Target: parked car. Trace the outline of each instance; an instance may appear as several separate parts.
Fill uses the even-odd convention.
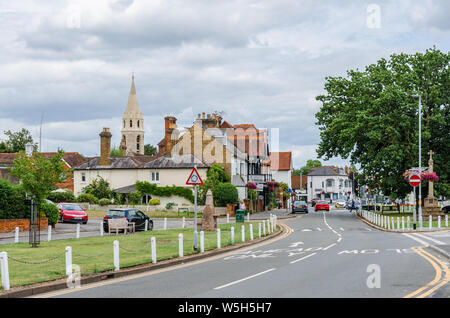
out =
[[[329,203],[326,201],[318,201],[315,205],[315,211],[322,210],[324,210],[329,211],[330,210]]]
[[[104,217],[103,226],[105,232],[108,232],[108,219],[115,218],[123,218],[128,220],[128,222],[134,222],[136,231],[145,231],[145,221],[148,220],[148,230],[153,230],[153,222],[151,218],[146,215],[141,211],[136,209],[126,208],[118,208],[116,209],[110,209]]]
[[[338,208],[345,208],[346,206],[346,201],[344,200],[337,200],[335,204],[335,207]]]
[[[295,201],[293,204],[292,209],[292,213],[301,212],[308,213],[308,207],[306,202],[304,201]]]
[[[449,213],[450,209],[450,205],[447,205],[442,207],[442,211],[445,213]]]
[[[59,210],[60,214],[60,222],[64,223],[65,222],[73,222],[86,224],[88,221],[88,213],[77,204],[75,203],[58,203],[57,206]]]
[[[319,198],[315,198],[311,200],[311,205],[313,208],[316,204],[318,200],[319,201],[321,200]]]

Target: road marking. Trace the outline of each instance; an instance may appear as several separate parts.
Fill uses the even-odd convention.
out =
[[[304,229],[301,231],[306,232],[313,231],[310,229]]]
[[[293,264],[300,261],[310,257],[316,254],[317,253],[313,253],[311,254],[306,256],[302,258],[298,259],[294,261],[291,261],[290,264]]]
[[[341,227],[340,230],[343,231],[345,230]]]
[[[416,296],[418,298],[423,298],[428,296],[442,286],[447,283],[450,279],[450,272],[447,266],[437,258],[423,250],[422,247],[412,247],[412,250],[422,257],[426,259],[434,268],[436,272],[435,278],[430,282],[424,286],[409,294],[403,297],[406,298],[411,298]],[[441,265],[445,272],[445,276],[442,277],[442,282],[438,283],[442,275],[442,271],[438,264]]]
[[[410,234],[405,233],[402,235],[404,235],[418,242],[426,247],[430,245],[430,244],[418,238],[417,238]]]
[[[322,250],[326,250],[337,244],[338,243],[334,243],[325,248]]]
[[[321,228],[317,228],[318,231],[322,231]]]
[[[445,245],[447,244],[443,242],[429,237],[421,234],[415,233],[416,234],[412,234],[420,237],[421,237],[425,239],[427,239],[439,245]]]
[[[342,240],[342,237],[341,237],[336,241],[339,242]]]
[[[250,279],[253,278],[257,277],[272,271],[276,269],[274,268],[270,269],[265,271],[251,276],[238,280],[224,285],[214,288],[214,290],[218,290],[223,288],[231,286]]]

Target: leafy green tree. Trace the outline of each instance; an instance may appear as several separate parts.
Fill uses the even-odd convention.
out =
[[[124,154],[122,150],[122,149],[119,148],[114,146],[111,150],[110,152],[110,156],[113,157],[120,157],[124,156]]]
[[[34,141],[30,133],[27,129],[22,128],[22,130],[17,132],[12,132],[9,130],[4,132],[5,135],[9,138],[6,142],[6,151],[3,152],[15,153],[18,152],[25,151],[25,145],[29,143],[33,143],[35,151],[37,150],[37,144],[32,142]]]
[[[82,189],[82,192],[85,193],[94,195],[96,198],[100,199],[105,198],[109,199],[113,198],[114,194],[114,192],[110,189],[110,185],[108,181],[107,181],[101,177],[94,179],[90,184]]]
[[[11,175],[21,180],[23,189],[39,204],[49,195],[51,191],[57,189],[56,184],[63,182],[71,175],[72,171],[66,169],[62,159],[64,155],[64,151],[60,150],[57,155],[56,155],[51,158],[47,158],[36,152],[33,155],[29,157],[22,151],[15,160],[12,169],[10,167]]]
[[[154,146],[150,144],[146,144],[145,146],[144,144],[144,155],[153,156],[157,154],[157,148]]]
[[[294,176],[298,176],[302,175],[304,176],[308,174],[312,168],[322,167],[322,163],[318,160],[309,159],[308,161],[307,159],[307,164],[301,168],[297,170],[294,170],[293,173]]]
[[[228,204],[232,204],[237,203],[239,199],[237,187],[230,183],[220,183],[215,190],[213,194],[216,207],[217,206],[225,207]]]
[[[424,53],[408,54],[392,54],[389,60],[383,58],[376,63],[366,67],[364,71],[354,70],[347,71],[347,77],[327,77],[325,85],[326,94],[315,97],[323,104],[316,116],[320,132],[321,140],[317,151],[319,156],[327,160],[335,156],[350,158],[351,163],[359,165],[358,184],[367,184],[371,189],[378,188],[386,195],[404,197],[412,188],[403,180],[402,175],[405,170],[418,166],[418,99],[412,96],[419,93],[422,97],[422,167],[427,165],[427,152],[431,149],[435,152],[434,161],[435,171],[441,180],[436,185],[436,190],[440,195],[449,196],[450,162],[447,157],[450,152],[450,80],[449,67],[450,55],[433,48]]]
[[[2,141],[1,143],[0,141],[0,153],[8,153],[10,152],[6,142]]]
[[[60,217],[60,213],[56,205],[55,204],[43,202],[41,205],[41,211],[45,213],[45,215],[48,219],[48,224],[50,225],[54,228]]]
[[[216,189],[219,184],[230,181],[230,177],[226,173],[222,166],[218,165],[219,164],[214,164],[208,169],[207,173],[207,177],[204,181],[204,184],[198,187],[198,198],[199,204],[204,204],[206,200],[206,193],[210,188],[214,196],[214,194]]]

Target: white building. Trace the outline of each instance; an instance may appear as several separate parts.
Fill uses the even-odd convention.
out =
[[[308,181],[307,188],[308,202],[315,198],[319,198],[322,200],[332,200],[333,202],[339,199],[347,199],[351,197],[353,193],[352,181],[342,168],[338,168],[326,166],[322,166],[311,171],[307,176]]]
[[[289,187],[289,189],[292,189],[292,172],[293,168],[292,159],[292,152],[270,152],[270,167],[272,175],[272,179],[278,182],[286,183]]]

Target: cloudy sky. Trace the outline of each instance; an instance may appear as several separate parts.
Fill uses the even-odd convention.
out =
[[[119,145],[122,114],[125,110],[133,71],[135,78],[138,100],[145,119],[145,143],[156,144],[163,137],[163,116],[175,115],[179,124],[189,126],[199,112],[223,111],[225,119],[233,124],[252,123],[259,128],[279,128],[281,151],[293,150],[295,168],[304,165],[308,159],[317,157],[315,150],[320,138],[314,115],[321,106],[314,97],[323,93],[325,76],[345,75],[346,70],[359,69],[393,53],[414,53],[435,46],[446,53],[450,47],[450,0],[345,1],[281,0],[87,0],[24,0],[18,1],[0,0],[0,141],[5,130],[29,129],[35,140],[39,141],[39,127],[42,117],[42,151],[56,151],[59,147],[67,151],[76,151],[88,156],[99,154],[99,133],[103,127],[110,127],[113,134],[112,144]],[[327,162],[331,164],[344,164],[345,160],[337,158]]]

